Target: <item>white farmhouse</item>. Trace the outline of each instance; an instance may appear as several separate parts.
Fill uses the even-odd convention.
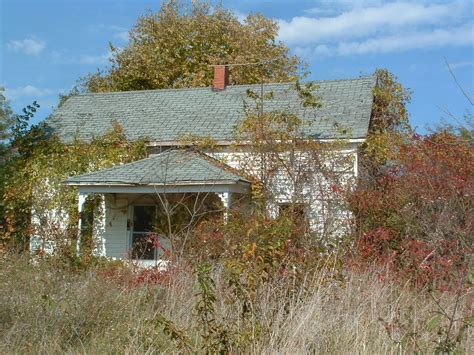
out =
[[[145,260],[156,260],[161,251],[157,244],[142,243],[156,229],[156,212],[168,205],[168,201],[184,201],[186,196],[192,196],[204,207],[220,206],[225,219],[234,206],[246,206],[251,187],[248,175],[239,173],[243,156],[251,150],[252,141],[235,144],[235,129],[245,117],[243,101],[247,99],[248,90],[272,94],[272,98],[265,102],[264,111],[286,110],[298,115],[306,124],[303,132],[305,139],[326,142],[343,141],[337,153],[350,158],[349,168],[344,169],[344,180],[349,183],[358,173],[358,146],[366,139],[371,117],[375,77],[365,77],[343,80],[318,81],[314,94],[320,101],[321,108],[303,108],[291,83],[284,83],[257,85],[227,85],[228,67],[219,66],[215,68],[214,87],[104,93],[88,93],[70,97],[54,113],[48,123],[64,142],[71,142],[75,139],[87,140],[103,135],[115,121],[122,125],[128,140],[148,139],[149,158],[83,175],[70,177],[65,183],[79,188],[79,209],[82,210],[87,196],[98,195],[102,196],[104,214],[95,217],[93,228],[97,254],[117,258],[130,257]],[[301,206],[301,211],[311,231],[328,229],[327,219],[347,212],[333,209],[330,217],[328,213],[329,199],[316,186],[324,186],[324,190],[331,192],[323,177],[316,174],[312,177],[313,183],[301,188],[303,192],[297,201]],[[295,203],[294,188],[283,172],[275,182],[275,198],[267,203],[270,215],[277,215],[291,202]],[[217,147],[203,152],[182,149],[182,138],[188,135],[211,138]],[[312,165],[311,157],[305,156],[304,166]],[[164,238],[158,245],[168,244]]]

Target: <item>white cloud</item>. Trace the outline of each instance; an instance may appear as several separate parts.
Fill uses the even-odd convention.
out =
[[[384,53],[416,49],[450,46],[469,46],[474,44],[474,24],[470,15],[474,7],[468,0],[449,0],[434,2],[422,0],[409,2],[405,0],[400,1],[362,0],[353,1],[343,0],[319,0],[315,8],[308,9],[305,16],[295,17],[289,20],[277,20],[280,26],[279,39],[291,46],[296,54],[306,59],[313,57],[372,53]]]
[[[460,61],[462,62],[457,62],[449,63],[451,69],[457,69],[467,67],[474,66],[474,61]]]
[[[10,40],[7,44],[7,48],[15,52],[20,52],[29,55],[37,56],[42,52],[46,45],[44,41],[38,39],[32,38],[26,38],[22,40]]]
[[[339,13],[345,10],[350,10],[359,8],[363,8],[371,6],[380,6],[385,2],[382,0],[320,0],[316,2],[316,6],[303,11],[307,14],[312,15],[334,15]]]
[[[456,2],[457,6],[446,4],[424,4],[409,2],[395,2],[376,7],[357,8],[333,17],[296,17],[289,21],[279,20],[280,29],[279,38],[287,44],[305,44],[318,43],[323,40],[344,40],[372,35],[381,32],[387,32],[406,27],[433,24],[439,24],[461,15],[461,11],[464,5]]]
[[[360,42],[340,43],[337,49],[337,53],[341,55],[375,53],[384,53],[398,51],[403,51],[413,49],[457,46],[474,45],[473,31],[471,26],[462,26],[464,27],[445,29],[437,29],[427,32],[418,32],[410,34],[395,35],[391,36],[370,39]]]
[[[116,32],[115,37],[125,42],[128,42],[129,38],[129,32],[127,31],[122,31],[117,33]]]
[[[50,54],[52,59],[55,63],[62,64],[68,64],[91,65],[101,65],[108,64],[112,54],[110,51],[104,54],[92,55],[81,55],[77,57],[73,57],[61,51],[52,51]],[[118,46],[117,49],[121,49]]]
[[[101,65],[106,64],[108,63],[111,56],[110,52],[107,53],[102,55],[81,55],[77,61],[78,64],[89,65]]]
[[[429,31],[422,31],[410,33],[404,33],[397,35],[383,36],[375,38],[371,38],[361,41],[341,42],[334,46],[322,45],[318,45],[315,47],[299,47],[294,53],[302,53],[304,58],[315,57],[342,56],[381,53],[398,52],[416,49],[421,49],[441,47],[463,46],[474,45],[474,39],[471,25],[458,27],[445,29],[436,29]],[[469,64],[461,63],[461,66]]]
[[[94,33],[104,33],[111,34],[116,38],[120,39],[122,41],[127,42],[129,39],[128,29],[124,27],[115,25],[97,24],[93,25],[91,25],[87,27],[87,31]]]
[[[23,98],[39,98],[51,95],[56,92],[48,88],[39,88],[32,85],[27,85],[22,87],[12,88],[5,88],[5,96],[10,100],[17,100]]]

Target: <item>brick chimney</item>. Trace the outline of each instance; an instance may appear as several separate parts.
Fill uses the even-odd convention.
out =
[[[212,86],[213,91],[218,91],[225,90],[226,87],[229,83],[229,71],[228,66],[224,65],[217,65],[215,66],[214,67],[214,71],[213,88]]]

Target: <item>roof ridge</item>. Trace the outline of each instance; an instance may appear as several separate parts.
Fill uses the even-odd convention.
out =
[[[139,90],[117,91],[97,92],[93,92],[79,93],[81,94],[70,96],[73,97],[84,96],[107,95],[116,95],[132,93],[139,93],[162,92],[191,91],[195,91],[208,90],[212,88],[209,86],[198,86],[194,87],[174,88],[153,89]],[[373,79],[375,75],[367,75],[369,76],[350,77],[352,78],[335,79],[313,80],[302,82],[307,83],[312,82],[317,84],[320,83],[339,82],[359,80],[368,79]],[[242,87],[257,86],[262,85],[259,83],[250,83],[248,84],[244,84],[228,85],[227,88],[229,89]],[[283,85],[287,85],[292,84],[296,82],[296,80],[292,80],[294,81],[276,82],[264,83],[264,86]],[[221,91],[225,93],[225,90]]]
[[[193,155],[206,161],[215,166],[215,167],[233,175],[239,180],[250,182],[250,181],[244,178],[237,170],[232,168],[226,164],[204,153],[194,149],[190,148],[175,148],[173,149],[169,149],[165,151],[152,156],[147,157],[123,164],[118,164],[111,167],[105,168],[90,172],[69,177],[65,182],[75,179],[79,177],[92,177],[96,175],[115,170],[124,168],[122,167],[132,166],[137,163],[142,164],[144,161],[158,159],[158,158],[165,159],[173,153],[183,153]]]
[[[237,169],[232,167],[225,163],[197,149],[188,148],[191,152],[195,153],[205,160],[216,166],[216,167],[234,175],[240,178],[244,177],[242,172]],[[246,181],[250,181],[245,177]]]

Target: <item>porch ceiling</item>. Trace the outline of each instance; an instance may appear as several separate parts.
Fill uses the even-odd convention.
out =
[[[114,193],[123,192],[149,193],[154,192],[245,192],[251,187],[249,181],[233,172],[231,168],[204,154],[187,150],[170,150],[163,153],[138,161],[70,178],[63,183],[79,187],[80,192]]]

